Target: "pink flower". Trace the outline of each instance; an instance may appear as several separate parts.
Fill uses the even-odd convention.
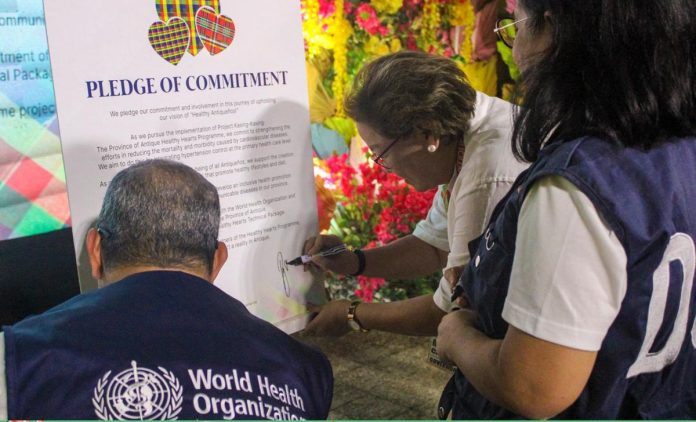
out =
[[[348,153],[339,156],[333,155],[325,160],[324,165],[329,174],[325,179],[329,185],[335,186],[333,193],[337,201],[341,203],[342,211],[334,216],[341,229],[348,233],[359,242],[355,246],[370,248],[384,245],[411,232],[418,221],[425,217],[430,207],[436,191],[418,192],[394,173],[388,173],[378,166],[368,163],[361,163],[356,170],[348,161]],[[387,282],[383,279],[362,276],[357,279],[358,287],[355,291],[356,296],[367,302],[374,300],[376,292]],[[363,153],[369,154],[366,148]]]
[[[361,299],[365,302],[372,302],[374,297],[374,292],[384,285],[386,281],[382,278],[372,278],[364,276],[358,276],[357,280],[360,287],[355,290],[355,294]]]
[[[335,11],[335,2],[332,0],[319,0],[319,11],[318,13],[321,18],[325,18],[328,16],[332,15]]]
[[[439,32],[440,38],[440,42],[443,44],[449,44],[450,40],[448,31],[441,31]]]
[[[369,3],[362,3],[356,10],[356,23],[363,29],[371,35],[376,35],[379,31],[381,26],[375,10]]]
[[[406,45],[407,49],[412,50],[418,50],[418,47],[416,37],[414,33],[409,32],[406,42]]]

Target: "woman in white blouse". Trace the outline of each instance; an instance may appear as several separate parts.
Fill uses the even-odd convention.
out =
[[[360,135],[372,151],[374,163],[402,177],[419,191],[440,187],[427,218],[419,223],[414,233],[382,247],[327,257],[314,256],[313,264],[337,273],[389,278],[413,278],[469,262],[467,243],[480,235],[495,205],[507,192],[517,176],[526,166],[515,159],[510,149],[511,105],[505,101],[477,92],[467,84],[464,74],[452,60],[419,52],[401,52],[381,57],[366,65],[356,77],[352,91],[346,101],[346,111],[356,121]],[[342,335],[350,331],[375,329],[413,335],[435,335],[438,322],[450,309],[451,286],[443,277],[436,293],[390,303],[362,303],[336,300],[316,309],[318,313],[305,329],[307,333],[321,335]],[[306,241],[305,253],[311,255],[341,243],[335,236],[317,236]]]

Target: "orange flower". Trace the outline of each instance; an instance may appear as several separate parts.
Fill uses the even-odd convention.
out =
[[[315,176],[315,185],[317,197],[317,206],[320,232],[328,229],[336,207],[336,201],[330,190],[325,187],[324,180],[319,176]]]

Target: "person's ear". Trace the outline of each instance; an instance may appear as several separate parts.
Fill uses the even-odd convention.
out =
[[[544,15],[544,26],[539,36],[539,42],[546,47],[541,50],[548,50],[553,43],[556,24],[554,16],[550,11],[545,11],[543,17]]]
[[[554,23],[554,18],[551,12],[549,11],[545,11],[543,17],[544,15],[544,20],[546,25],[549,29],[553,28]]]
[[[212,269],[210,274],[209,281],[212,285],[228,258],[228,250],[226,244],[223,242],[217,241],[217,247],[214,254],[213,259]]]
[[[102,280],[104,275],[102,258],[101,253],[101,236],[95,228],[90,228],[87,234],[85,243],[91,267],[91,275],[97,280]]]

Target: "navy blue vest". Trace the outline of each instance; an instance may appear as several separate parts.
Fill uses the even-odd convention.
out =
[[[297,341],[270,324],[250,314],[244,305],[204,280],[181,272],[158,271],[136,274],[102,289],[79,296],[42,314],[5,328],[8,412],[11,419],[326,419],[332,399],[333,379],[330,363],[322,353]]]
[[[501,314],[508,288],[515,247],[517,223],[522,203],[530,187],[542,176],[559,175],[569,180],[587,196],[618,237],[627,255],[627,291],[618,315],[604,339],[588,383],[576,402],[557,417],[571,419],[635,419],[648,418],[671,419],[693,419],[696,415],[696,289],[694,285],[694,240],[696,236],[696,138],[673,140],[646,151],[624,148],[593,138],[582,138],[573,141],[546,146],[537,162],[519,177],[509,194],[498,206],[484,235],[470,244],[471,262],[459,282],[478,314],[479,328],[492,338],[502,339],[508,327]],[[454,384],[456,394],[452,418],[461,419],[515,418],[520,417],[491,403],[477,392],[461,373],[457,371]]]

